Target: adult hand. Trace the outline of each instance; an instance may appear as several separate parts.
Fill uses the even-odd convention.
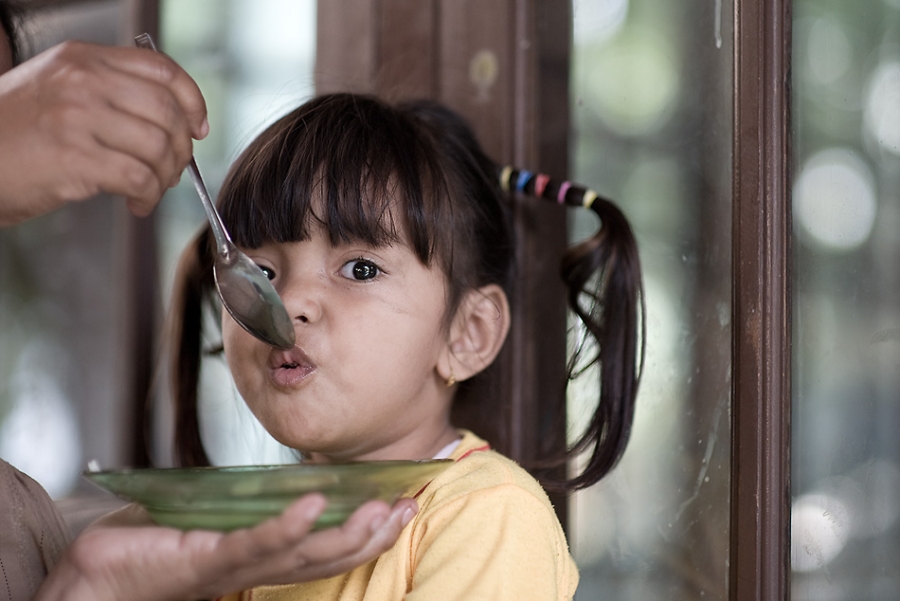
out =
[[[318,494],[310,494],[298,500],[281,515],[252,528],[226,533],[197,530],[187,532],[150,525],[147,513],[137,506],[129,506],[94,523],[75,540],[39,590],[33,601],[96,601],[128,599],[136,601],[170,601],[190,599],[212,599],[225,594],[266,584],[284,584],[331,577],[373,560],[393,545],[403,528],[418,509],[413,499],[401,499],[392,508],[378,500],[361,506],[342,527],[309,532],[325,506],[325,498]]]
[[[192,154],[192,138],[201,139],[208,133],[205,102],[195,82],[179,66],[163,54],[137,48],[101,46],[77,42],[67,42],[54,47],[0,76],[0,225],[9,225],[57,208],[67,202],[83,200],[101,192],[125,196],[130,209],[137,215],[149,214],[167,188],[175,185]]]

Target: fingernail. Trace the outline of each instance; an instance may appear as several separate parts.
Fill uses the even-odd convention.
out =
[[[404,512],[401,518],[401,523],[404,528],[412,519],[416,515],[416,511],[411,508],[407,508]]]

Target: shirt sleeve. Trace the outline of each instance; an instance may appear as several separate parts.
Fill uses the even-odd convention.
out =
[[[515,484],[504,484],[463,495],[435,508],[421,525],[422,533],[417,545],[412,549],[412,586],[406,601],[422,601],[489,600],[493,601],[568,600],[574,596],[578,575],[568,550],[564,535],[554,512],[547,502]]]
[[[70,535],[68,528],[52,501],[39,484],[4,461],[0,460],[0,574],[0,600],[24,601],[30,599],[69,543]]]

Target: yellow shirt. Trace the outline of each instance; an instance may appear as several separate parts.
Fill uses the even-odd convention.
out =
[[[489,449],[487,443],[470,432],[462,431],[463,439],[451,456],[457,462],[430,482],[418,495],[419,512],[403,531],[393,547],[377,559],[346,574],[315,582],[259,588],[222,598],[228,601],[340,600],[345,601],[428,600],[552,601],[572,599],[578,582],[577,568],[569,553],[564,534],[549,500],[537,481],[513,461]]]

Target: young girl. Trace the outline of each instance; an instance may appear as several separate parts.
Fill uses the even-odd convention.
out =
[[[599,234],[572,250],[563,262],[572,307],[594,340],[570,366],[570,378],[587,364],[600,363],[600,398],[593,420],[570,454],[590,451],[584,470],[563,484],[570,489],[591,485],[611,469],[624,450],[632,420],[640,347],[640,276],[633,236],[624,218],[613,205],[589,191],[511,168],[500,170],[482,152],[468,126],[453,112],[429,101],[392,106],[371,97],[343,94],[315,98],[265,130],[236,161],[219,194],[219,208],[235,242],[269,275],[295,324],[297,343],[291,351],[275,350],[249,335],[223,313],[222,337],[225,354],[239,392],[267,431],[311,463],[451,457],[456,463],[420,490],[411,490],[421,508],[392,549],[376,560],[339,577],[309,583],[244,591],[228,599],[571,599],[579,578],[553,507],[536,479],[472,432],[455,429],[449,418],[454,396],[493,362],[503,345],[511,318],[507,294],[513,270],[514,251],[509,206],[518,192],[591,207],[603,220]],[[207,465],[197,428],[196,406],[202,306],[213,297],[211,234],[205,229],[184,254],[177,297],[180,317],[175,358],[178,454],[185,465]]]

